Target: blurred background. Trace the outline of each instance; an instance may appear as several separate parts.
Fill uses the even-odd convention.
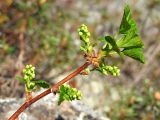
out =
[[[77,28],[83,23],[87,25],[91,33],[92,41],[94,44],[99,37],[109,34],[114,35],[118,29],[122,18],[124,5],[129,4],[133,13],[133,17],[136,21],[138,25],[140,35],[145,45],[144,50],[146,61],[145,65],[126,57],[125,59],[119,58],[108,60],[108,64],[114,63],[121,69],[121,73],[120,77],[104,76],[95,71],[87,76],[78,75],[69,83],[83,92],[83,97],[81,101],[65,102],[60,106],[57,106],[56,100],[58,96],[50,95],[34,104],[20,116],[20,119],[27,120],[94,120],[160,120],[160,0],[75,0],[0,0],[0,120],[6,120],[24,101],[24,87],[22,83],[16,79],[16,75],[21,75],[22,70],[26,64],[33,64],[36,68],[36,78],[45,80],[51,84],[54,84],[79,66],[85,61],[82,54],[79,49],[80,43],[79,37],[77,33]]]

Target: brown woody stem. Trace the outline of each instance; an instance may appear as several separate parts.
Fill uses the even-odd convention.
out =
[[[27,92],[26,90],[26,102],[32,99],[32,92]]]
[[[40,99],[45,96],[51,93],[52,92],[56,91],[59,87],[60,86],[71,79],[72,78],[79,74],[79,73],[90,65],[91,64],[87,62],[73,72],[63,79],[56,84],[54,85],[50,88],[43,92],[37,96],[28,101],[26,101],[13,115],[8,119],[11,120],[16,120],[14,119],[18,118],[19,115],[27,108],[32,104]]]

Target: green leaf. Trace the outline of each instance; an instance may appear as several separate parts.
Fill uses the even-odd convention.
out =
[[[16,76],[16,79],[23,83],[25,83],[25,82],[24,78],[20,77],[21,76]]]
[[[105,40],[104,36],[102,36],[98,38],[99,41],[104,42],[105,42]]]
[[[143,46],[143,42],[142,42],[140,37],[139,36],[137,30],[138,32],[137,28],[136,23],[132,18],[131,12],[129,7],[127,4],[124,9],[124,12],[122,20],[120,25],[119,32],[121,34],[125,34],[116,42],[118,47],[121,48],[123,48],[121,52],[125,55],[130,57],[143,63],[145,62],[145,60],[142,49],[144,45]]]
[[[126,33],[130,30],[132,30],[136,33],[137,33],[137,29],[136,22],[132,19],[131,10],[130,12],[130,8],[127,4],[124,9],[124,12],[122,20],[120,25],[119,32],[119,33],[124,34],[128,34]]]
[[[126,48],[128,49],[124,49],[122,52],[123,54],[132,58],[141,62],[141,63],[145,63],[145,58],[143,54],[142,48]]]
[[[46,81],[42,80],[36,80],[34,81],[33,81],[36,85],[37,86],[45,88],[49,88],[49,85]]]
[[[80,46],[80,50],[84,52],[88,51],[87,50],[86,46]]]
[[[110,36],[105,36],[105,39],[106,43],[111,45],[112,46],[111,50],[115,51],[120,54],[120,51],[118,47],[114,38]],[[107,45],[105,49],[104,47],[104,51],[106,49],[107,51]]]
[[[144,46],[143,43],[138,35],[133,32],[135,31],[130,31],[125,35],[121,37],[123,38],[121,38],[116,42],[119,48],[123,48],[134,47],[138,47],[142,48]]]

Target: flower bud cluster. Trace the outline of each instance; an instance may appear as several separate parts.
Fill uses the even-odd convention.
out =
[[[83,41],[87,44],[90,44],[90,39],[89,41],[90,33],[88,30],[87,26],[83,24],[82,24],[78,30],[78,32],[82,41]]]
[[[23,69],[24,79],[26,82],[29,81],[33,80],[35,77],[35,67],[34,67],[31,65],[26,65],[25,69]]]
[[[76,100],[80,100],[82,96],[82,93],[75,88],[71,88],[70,86],[65,84],[65,85],[60,86],[60,93],[59,100],[58,104],[60,104],[64,101],[66,100],[69,101]]]
[[[80,38],[84,43],[84,45],[80,47],[81,50],[85,52],[92,52],[93,48],[90,44],[90,38],[89,40],[90,35],[90,31],[89,33],[87,26],[83,24],[82,24],[78,30],[78,31]]]
[[[114,66],[108,66],[102,63],[99,68],[99,69],[103,74],[108,75],[108,73],[109,73],[114,76],[119,76],[120,74],[120,69],[118,67]]]

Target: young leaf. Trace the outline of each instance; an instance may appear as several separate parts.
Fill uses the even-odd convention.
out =
[[[122,52],[123,54],[130,57],[143,63],[145,63],[145,58],[143,54],[142,48],[126,48],[128,49],[124,49]]]
[[[130,30],[126,35],[122,36],[122,38],[121,38],[116,42],[119,48],[125,48],[134,47],[138,47],[142,48],[143,47],[143,43],[138,35],[134,33],[135,32]]]
[[[25,83],[25,82],[24,78],[20,77],[21,76],[16,76],[16,79],[23,83]]]
[[[110,36],[105,36],[105,40],[106,44],[110,44],[111,46],[111,50],[112,50],[120,54],[120,51],[118,47],[114,38]],[[104,50],[107,50],[109,48],[104,48]],[[107,47],[107,46],[106,45],[106,47]]]
[[[129,7],[127,4],[124,9],[124,12],[121,24],[119,29],[119,33],[121,34],[125,34],[116,42],[119,48],[123,48],[123,50],[121,52],[125,55],[130,57],[143,63],[144,63],[145,60],[142,49],[143,47],[143,43],[140,38],[138,34],[137,29],[136,23],[132,18],[131,12]]]
[[[45,88],[49,88],[49,85],[46,81],[42,80],[34,80],[36,81],[31,81],[34,82],[36,85],[37,86]]]
[[[98,38],[98,40],[104,42],[105,40],[104,36],[102,36]]]
[[[124,12],[122,20],[120,25],[119,32],[121,34],[128,34],[126,33],[130,30],[133,30],[136,34],[137,32],[137,28],[136,23],[132,18],[131,12],[129,7],[127,4],[124,9]]]

